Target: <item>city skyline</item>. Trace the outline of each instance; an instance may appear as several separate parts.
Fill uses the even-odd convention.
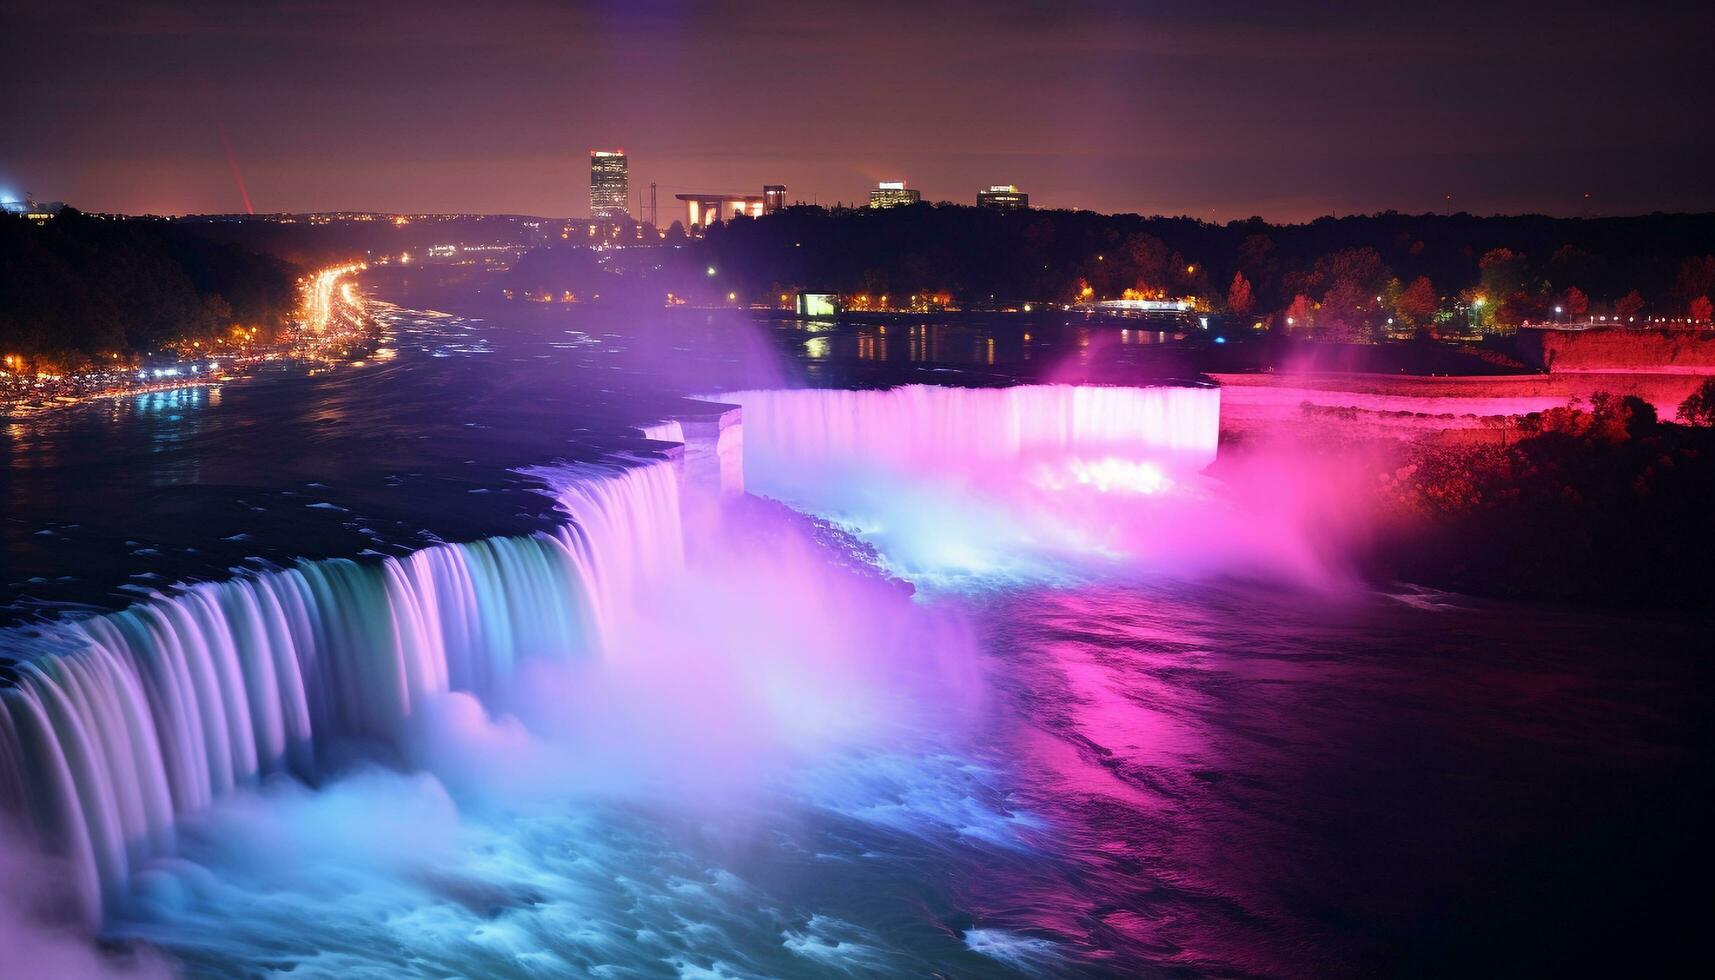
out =
[[[87,4],[15,12],[13,37],[55,37],[55,45],[14,44],[4,93],[42,123],[0,136],[0,186],[101,211],[183,213],[310,210],[578,214],[584,207],[565,170],[588,146],[623,145],[635,160],[634,187],[657,183],[662,194],[750,189],[763,178],[788,185],[802,201],[858,203],[878,180],[904,176],[930,200],[968,201],[973,189],[1004,181],[1033,189],[1035,207],[1293,221],[1380,210],[1579,215],[1715,209],[1715,192],[1698,172],[1714,138],[1696,116],[1711,86],[1693,23],[1709,13],[1514,4],[1398,13],[1336,3],[1306,13],[1238,3],[1175,12],[1092,2],[1071,19],[1029,4],[878,6],[764,4],[723,14],[655,3],[622,13],[599,4],[506,3],[478,14],[450,4],[375,4],[324,25],[317,8],[288,2],[243,8],[182,0],[104,16]],[[908,29],[876,36],[871,18],[898,18]],[[1650,39],[1650,44],[1613,45],[1616,31]]]

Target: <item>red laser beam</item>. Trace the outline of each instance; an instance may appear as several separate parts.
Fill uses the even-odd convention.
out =
[[[254,209],[234,153],[224,126],[217,123],[217,128],[222,146],[234,180],[242,197],[247,215],[254,215]]]

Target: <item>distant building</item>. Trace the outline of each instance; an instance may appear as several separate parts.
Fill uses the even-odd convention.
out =
[[[869,208],[885,208],[920,203],[921,197],[919,190],[907,189],[904,181],[881,181],[875,190],[870,191]]]
[[[795,310],[798,316],[810,318],[828,318],[837,316],[839,309],[838,296],[829,292],[819,292],[801,291],[796,294]]]
[[[782,209],[786,206],[786,192],[787,188],[783,185],[763,185],[764,213],[773,213]]]
[[[993,208],[1001,210],[1021,210],[1029,208],[1029,195],[1021,192],[1013,185],[991,185],[988,189],[979,191],[977,195],[977,206]]]
[[[615,221],[628,217],[629,193],[629,180],[628,161],[624,151],[590,150],[590,214],[593,219]]]
[[[1191,299],[1167,299],[1157,300],[1135,299],[1100,300],[1091,304],[1087,304],[1090,308],[1107,311],[1141,313],[1191,313],[1196,306]]]
[[[8,199],[0,200],[0,210],[41,224],[55,217],[66,206],[61,202],[39,203],[27,196],[24,200]]]
[[[727,220],[739,216],[760,217],[766,212],[767,195],[693,194],[675,194],[676,199],[686,205],[686,231],[705,229],[715,222]]]

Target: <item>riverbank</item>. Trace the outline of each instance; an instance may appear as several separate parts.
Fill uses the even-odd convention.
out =
[[[1348,408],[1352,392],[1284,388],[1264,413],[1232,396],[1239,388],[1223,388],[1222,456],[1209,472],[1218,479],[1245,480],[1257,465],[1275,465],[1317,479],[1318,494],[1308,503],[1322,550],[1352,563],[1352,572],[1375,583],[1399,582],[1485,597],[1532,599],[1606,607],[1704,608],[1715,585],[1715,524],[1707,516],[1707,502],[1715,497],[1715,429],[1661,421],[1649,401],[1597,391],[1576,406],[1561,404],[1517,415],[1499,411],[1508,402],[1421,398],[1408,411],[1379,400]],[[1368,399],[1400,398],[1368,391]]]
[[[363,299],[350,279],[364,268],[360,265],[345,265],[322,270],[304,282],[300,317],[279,342],[258,344],[248,341],[194,348],[197,356],[127,365],[121,368],[63,373],[12,373],[0,369],[0,419],[24,419],[69,406],[106,399],[131,397],[162,391],[240,381],[270,367],[298,364],[312,370],[350,362],[372,355],[382,343],[374,322],[366,315]]]
[[[1415,437],[1431,432],[1493,428],[1505,419],[1577,404],[1588,407],[1599,393],[1636,397],[1651,404],[1660,418],[1672,419],[1683,401],[1704,379],[1695,375],[1615,372],[1595,372],[1565,375],[1519,375],[1431,377],[1329,372],[1292,374],[1214,373],[1209,376],[1222,386],[1222,430],[1241,433],[1299,422],[1323,424],[1331,415],[1376,436]]]

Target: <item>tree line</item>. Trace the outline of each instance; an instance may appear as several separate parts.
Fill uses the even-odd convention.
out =
[[[1709,319],[1715,277],[1715,213],[1570,220],[1540,216],[1408,215],[1391,212],[1276,226],[1257,218],[1218,224],[1191,219],[1069,211],[1003,211],[965,206],[924,204],[886,209],[835,210],[799,206],[756,219],[742,217],[716,224],[695,245],[709,264],[731,271],[727,281],[754,298],[805,287],[871,298],[885,296],[901,308],[914,298],[945,297],[965,308],[1153,296],[1196,297],[1207,310],[1307,326],[1332,339],[1364,339],[1391,328],[1395,333],[1469,327],[1487,331],[1531,320],[1576,319],[1592,315]]]
[[[68,208],[41,225],[14,215],[0,215],[0,353],[36,370],[73,370],[95,364],[129,363],[150,352],[200,342],[206,345],[228,338],[235,325],[256,331],[256,339],[269,339],[286,327],[297,303],[296,267],[278,258],[211,240],[177,224],[159,218],[119,218],[87,215]]]

